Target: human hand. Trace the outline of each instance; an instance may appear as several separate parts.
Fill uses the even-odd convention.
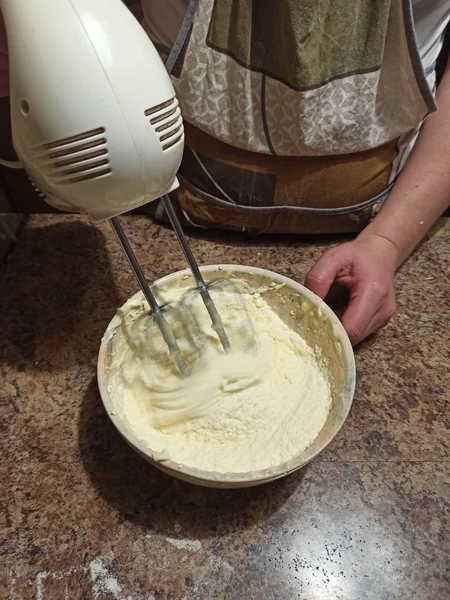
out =
[[[331,249],[324,254],[308,273],[305,283],[306,287],[324,299],[333,283],[346,287],[350,292],[349,302],[341,317],[342,323],[353,345],[357,344],[374,332],[385,326],[395,314],[396,308],[394,289],[394,276],[398,261],[398,251],[395,245],[387,239],[376,234],[364,232],[353,241]]]

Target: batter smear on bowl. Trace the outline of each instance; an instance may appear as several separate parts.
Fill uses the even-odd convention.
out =
[[[208,314],[201,303],[193,305],[195,317],[206,336],[205,349],[190,377],[183,379],[172,362],[162,341],[155,340],[154,333],[148,330],[147,306],[141,294],[134,297],[119,310],[119,323],[114,335],[114,353],[110,370],[110,392],[116,413],[127,422],[137,437],[152,449],[154,457],[161,460],[170,459],[180,464],[216,473],[246,473],[278,466],[304,451],[315,439],[325,424],[331,407],[332,395],[326,372],[312,349],[299,334],[291,330],[264,298],[264,294],[249,289],[239,294],[218,290],[214,298],[232,342],[233,352],[225,354],[212,328]],[[171,292],[171,299],[180,300],[187,290],[183,286]],[[242,321],[243,304],[253,331],[246,330]],[[160,343],[162,348],[149,352],[150,335],[153,346]]]

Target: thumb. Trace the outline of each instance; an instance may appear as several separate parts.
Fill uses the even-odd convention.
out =
[[[322,299],[326,297],[331,287],[342,267],[343,263],[343,259],[342,252],[337,252],[333,249],[325,253],[312,268],[307,275],[305,281],[305,286]]]

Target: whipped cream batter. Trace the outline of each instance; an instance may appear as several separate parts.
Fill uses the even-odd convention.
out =
[[[293,458],[309,446],[325,424],[332,402],[329,381],[314,352],[299,335],[288,327],[265,300],[262,291],[249,290],[244,282],[238,282],[243,285],[240,293],[226,285],[211,289],[213,298],[220,313],[233,348],[231,353],[225,354],[211,326],[210,319],[198,295],[188,295],[189,313],[184,309],[178,314],[168,314],[179,340],[182,351],[192,368],[192,375],[185,379],[180,376],[148,312],[144,297],[138,294],[119,310],[120,321],[114,336],[114,354],[110,370],[111,392],[116,411],[152,451],[156,460],[171,460],[187,466],[220,473],[245,473],[277,466]],[[187,286],[171,291],[171,301],[178,301],[185,297]]]

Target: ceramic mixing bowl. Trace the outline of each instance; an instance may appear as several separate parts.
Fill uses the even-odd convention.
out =
[[[102,340],[98,361],[98,382],[102,401],[111,420],[124,439],[143,457],[157,468],[177,478],[200,485],[218,488],[238,488],[254,486],[272,481],[285,476],[301,468],[319,454],[331,442],[343,425],[351,408],[355,385],[355,364],[353,350],[346,333],[336,315],[322,300],[294,280],[264,269],[234,265],[216,265],[201,268],[206,280],[228,277],[238,277],[245,280],[254,288],[276,284],[284,284],[281,293],[279,287],[272,285],[268,292],[264,293],[264,298],[291,329],[297,331],[316,352],[320,363],[328,375],[332,391],[332,406],[326,423],[312,444],[301,453],[285,463],[265,470],[236,474],[207,472],[169,460],[165,461],[158,460],[159,453],[155,452],[134,434],[131,428],[114,408],[116,400],[112,395],[113,388],[110,384],[111,372],[110,368],[119,321],[117,316],[111,321]],[[184,270],[165,277],[154,283],[153,288],[165,295],[170,294],[170,288],[176,287],[182,280],[184,285],[190,273]]]

